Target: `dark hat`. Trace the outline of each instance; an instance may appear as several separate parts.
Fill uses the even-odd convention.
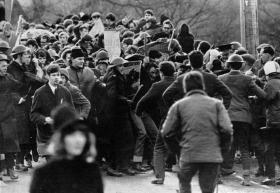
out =
[[[71,48],[66,48],[61,54],[61,58],[64,59],[65,59],[67,54],[70,53],[71,53]]]
[[[154,13],[152,9],[148,9],[144,11],[145,14],[149,14],[153,16],[154,14]]]
[[[71,56],[72,58],[85,57],[85,56],[81,48],[77,46],[73,47],[72,46],[71,52]]]
[[[157,50],[150,50],[148,56],[153,59],[156,59],[161,57],[163,55]]]
[[[82,42],[87,41],[92,41],[93,40],[91,36],[87,34],[81,39]]]

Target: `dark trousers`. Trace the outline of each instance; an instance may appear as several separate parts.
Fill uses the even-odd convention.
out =
[[[141,118],[142,120],[147,133],[148,139],[149,139],[148,142],[146,140],[148,146],[147,147],[145,151],[147,151],[146,154],[147,161],[148,160],[152,160],[153,152],[156,141],[157,136],[158,132],[158,128],[157,126],[149,114],[145,112],[143,112]]]
[[[145,142],[147,138],[147,133],[145,127],[141,118],[136,115],[134,111],[131,111],[130,113],[132,121],[133,121],[134,127],[136,131],[136,139],[134,153],[133,162],[139,162],[139,163],[143,161],[144,148]]]
[[[27,153],[29,149],[29,144],[20,144],[20,152],[17,153],[16,158],[16,164],[24,164],[24,157]]]
[[[158,132],[158,133],[154,149],[154,155],[153,160],[154,170],[156,178],[165,178],[165,158],[167,153],[167,149],[165,145],[164,141],[160,132]]]
[[[8,169],[12,169],[15,165],[14,158],[15,160],[15,153],[5,153],[5,167]]]
[[[180,160],[180,170],[178,174],[179,182],[180,193],[191,193],[191,181],[193,176],[198,172],[199,182],[200,187],[202,191],[202,193],[212,193],[214,192],[219,170],[219,163],[193,163],[181,162]]]
[[[251,126],[249,123],[232,121],[234,133],[233,138],[233,143],[230,151],[223,154],[224,162],[223,162],[221,171],[222,173],[226,173],[232,170],[234,162],[235,151],[239,148],[241,155],[242,166],[244,171],[243,175],[249,175],[250,165],[250,155],[249,151],[250,143],[250,132]]]
[[[274,178],[275,176],[275,156],[279,166],[280,164],[280,128],[278,129],[268,129],[266,132],[265,139],[264,137],[264,142],[265,150],[264,148],[265,155],[265,159],[266,175],[270,178]]]

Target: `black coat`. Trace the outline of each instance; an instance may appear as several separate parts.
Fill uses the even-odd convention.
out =
[[[97,165],[93,163],[88,163],[78,158],[71,160],[66,159],[54,160],[41,167],[36,169],[33,176],[30,189],[30,193],[103,193],[103,184],[101,176],[99,169]]]
[[[16,94],[16,89],[19,84],[10,76],[12,75],[8,75],[4,76],[0,76],[0,153],[14,152],[18,152],[20,150],[19,147],[19,141],[16,127],[15,112],[15,101],[18,101],[20,97],[19,96],[17,92]]]
[[[106,86],[108,98],[108,102],[109,108],[107,114],[110,118],[108,127],[109,127],[115,149],[119,151],[129,151],[133,150],[134,146],[134,141],[133,137],[132,126],[130,116],[130,104],[127,98],[127,89],[125,77],[115,68],[110,68],[104,78],[104,82]]]
[[[165,119],[166,115],[168,111],[168,107],[164,102],[162,98],[162,95],[163,93],[170,84],[173,83],[174,79],[174,77],[164,77],[161,81],[153,83],[151,87],[148,91],[141,99],[138,103],[137,106],[136,110],[136,114],[140,115],[143,111],[145,111],[149,112],[151,108],[152,109],[154,110],[156,109],[158,113],[157,116],[157,120],[161,120]]]
[[[221,81],[213,74],[208,73],[206,72],[200,71],[202,74],[204,79],[205,87],[205,92],[211,97],[218,97],[218,96],[222,97],[225,106],[227,109],[230,105],[230,104],[232,97],[232,93],[230,89]],[[163,98],[165,102],[168,106],[171,106],[175,101],[180,99],[183,98],[184,94],[183,87],[183,80],[186,73],[179,76],[166,90],[163,95]]]
[[[194,51],[194,36],[191,34],[187,35],[179,35],[177,38],[177,39],[180,44],[182,48],[183,52],[188,53],[190,53],[193,49]]]
[[[59,105],[65,102],[67,103],[74,108],[74,107],[71,95],[67,88],[66,88],[62,86],[58,85],[56,92],[56,95],[54,95],[48,83],[36,90],[32,104],[30,116],[33,123],[34,122],[37,126],[37,140],[42,143],[46,143],[50,138],[52,136],[53,132],[50,126],[44,122],[46,117],[50,117],[51,113],[52,110]]]

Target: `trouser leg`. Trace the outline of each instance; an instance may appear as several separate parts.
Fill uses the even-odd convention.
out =
[[[167,152],[167,150],[161,135],[159,131],[157,137],[154,149],[154,170],[156,178],[164,178],[165,176],[165,159]]]
[[[180,168],[180,170],[178,174],[179,181],[179,185],[180,193],[191,193],[191,181],[193,176],[194,176],[198,169],[197,164],[188,163],[184,162],[180,162],[179,166]]]
[[[215,189],[217,178],[218,177],[219,165],[218,163],[200,163],[198,164],[199,176],[199,184],[202,191],[202,193],[213,193]]]

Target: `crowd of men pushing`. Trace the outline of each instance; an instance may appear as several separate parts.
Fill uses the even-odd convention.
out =
[[[49,159],[47,150],[48,142],[52,135],[53,118],[51,116],[52,109],[65,102],[74,107],[82,119],[86,120],[97,137],[97,145],[99,153],[98,162],[102,164],[108,175],[116,176],[133,175],[153,168],[156,179],[151,183],[164,184],[165,169],[170,169],[180,155],[180,148],[172,152],[168,149],[160,132],[168,111],[174,102],[184,97],[183,78],[188,71],[199,71],[204,79],[204,90],[208,96],[222,99],[224,106],[227,110],[233,126],[233,144],[230,151],[224,151],[221,175],[229,175],[233,173],[234,156],[236,151],[240,150],[244,178],[243,185],[250,185],[250,161],[252,151],[256,154],[260,166],[255,176],[268,176],[262,183],[268,185],[276,185],[274,155],[279,160],[279,98],[279,58],[275,58],[275,50],[271,45],[263,44],[258,47],[258,59],[253,56],[237,42],[213,48],[208,41],[195,40],[187,25],[183,24],[175,35],[172,33],[174,28],[172,22],[165,16],[161,15],[161,22],[157,23],[152,10],[147,10],[144,17],[138,20],[124,18],[118,23],[114,14],[110,13],[106,16],[105,28],[120,30],[122,50],[121,55],[110,60],[108,53],[104,48],[104,34],[98,34],[93,37],[88,34],[89,30],[101,20],[101,14],[96,12],[91,15],[70,15],[57,21],[56,25],[23,23],[23,31],[32,28],[49,30],[54,36],[43,34],[34,39],[27,37],[20,39],[20,45],[15,45],[15,35],[9,23],[4,21],[0,45],[0,100],[1,122],[0,137],[1,170],[6,170],[6,174],[12,179],[18,179],[13,166],[20,171],[26,171],[32,167],[32,160],[37,162],[40,155]],[[147,57],[137,53],[138,48],[150,42],[171,42],[167,55],[157,50],[150,50]],[[140,73],[134,70],[127,75],[122,74],[123,64],[134,57],[142,60]],[[211,149],[208,155],[204,155],[205,162],[213,162]],[[67,115],[62,115],[62,119],[68,119]],[[222,161],[217,154],[218,163]],[[204,117],[196,117],[202,121]],[[200,109],[206,108],[201,104]]]

